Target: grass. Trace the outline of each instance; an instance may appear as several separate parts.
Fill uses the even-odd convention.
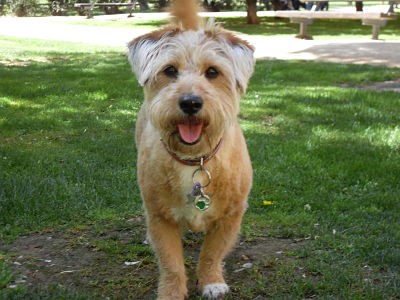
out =
[[[398,93],[390,92],[377,92],[362,90],[356,87],[374,82],[400,78],[400,70],[380,67],[295,61],[259,61],[247,94],[242,101],[241,120],[254,166],[255,180],[243,226],[243,237],[256,244],[260,237],[287,238],[304,241],[304,246],[285,254],[285,260],[261,259],[245,275],[249,285],[238,282],[232,284],[232,299],[252,299],[259,295],[270,298],[305,298],[388,299],[398,297],[400,254],[399,178],[400,162],[400,106]],[[13,241],[20,236],[55,230],[66,232],[97,233],[88,241],[109,259],[145,259],[151,269],[155,269],[154,260],[146,247],[122,243],[117,235],[102,240],[98,238],[113,226],[130,227],[125,221],[142,215],[141,202],[135,176],[135,151],[133,133],[136,115],[141,104],[142,92],[131,73],[126,58],[119,49],[65,43],[30,41],[3,37],[0,41],[0,237],[0,244]],[[75,291],[52,284],[31,289],[11,289],[7,287],[13,282],[11,253],[3,253],[0,257],[0,297],[16,299],[89,299],[98,290],[103,295],[115,296],[115,291],[146,288],[146,283],[139,278],[127,278],[103,283],[91,282],[89,286]],[[270,200],[273,205],[264,205],[263,200]]]
[[[0,71],[2,79],[0,108],[2,112],[0,120],[1,132],[1,150],[0,195],[1,199],[2,233],[19,228],[33,229],[37,224],[44,223],[51,224],[60,220],[72,222],[76,219],[87,218],[100,214],[107,218],[107,210],[133,210],[139,207],[139,199],[134,199],[137,189],[134,183],[134,161],[135,156],[132,135],[135,116],[140,104],[136,99],[141,97],[139,89],[132,88],[135,84],[129,70],[125,68],[125,76],[118,72],[126,67],[125,57],[122,53],[85,51],[81,44],[61,52],[55,52],[50,44],[32,43],[31,50],[15,61],[13,51],[8,59],[8,49],[22,48],[22,42],[11,39],[5,39],[3,56],[15,66],[3,66]],[[107,84],[118,77],[119,85]],[[102,182],[102,191],[95,187]],[[126,182],[131,182],[130,186],[122,187]],[[42,46],[43,52],[36,52]],[[121,200],[130,198],[129,202]]]
[[[332,65],[298,62],[284,63],[260,63],[242,114],[255,169],[256,183],[253,190],[253,199],[270,199],[275,205],[271,208],[263,207],[260,201],[254,203],[249,215],[249,219],[265,224],[268,233],[280,236],[295,237],[302,236],[316,241],[300,255],[306,259],[305,267],[312,275],[306,279],[292,282],[292,277],[283,285],[291,284],[291,291],[298,291],[297,297],[304,297],[307,293],[322,297],[330,295],[340,298],[390,298],[396,294],[395,289],[399,282],[398,269],[400,258],[398,249],[400,245],[399,226],[399,164],[398,159],[400,143],[398,112],[400,105],[397,94],[391,93],[380,94],[372,92],[341,88],[340,83],[366,84],[371,80],[386,80],[394,70],[387,69],[373,70],[364,66]],[[381,278],[393,288],[392,292],[379,288]],[[254,221],[245,229],[253,232]],[[375,271],[363,271],[364,267]]]

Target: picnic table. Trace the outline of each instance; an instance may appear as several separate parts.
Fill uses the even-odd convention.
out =
[[[390,0],[386,11],[379,12],[347,11],[319,11],[315,10],[316,5],[309,11],[285,10],[278,10],[273,13],[275,17],[289,18],[291,23],[298,23],[300,27],[300,31],[296,38],[307,39],[312,39],[311,35],[307,33],[308,25],[312,25],[315,19],[359,19],[362,21],[362,25],[367,25],[372,26],[372,39],[377,40],[379,37],[380,29],[387,24],[387,21],[397,19],[397,17],[394,13],[394,5],[400,3],[400,0]],[[351,2],[347,0],[315,0],[311,2]],[[364,0],[361,2],[367,2],[373,0]]]
[[[109,8],[110,7],[126,7],[128,11],[128,17],[132,17],[132,13],[138,1],[134,0],[133,1],[125,3],[113,3],[115,2],[107,3],[99,3],[95,1],[91,3],[76,3],[75,2],[74,7],[80,10],[85,14],[88,19],[93,18],[93,11],[95,7]]]

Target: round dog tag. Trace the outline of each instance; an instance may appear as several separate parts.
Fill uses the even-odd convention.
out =
[[[204,195],[201,195],[197,196],[194,202],[196,208],[200,210],[200,211],[204,211],[208,209],[210,205],[211,202],[209,197],[208,196],[203,194]]]

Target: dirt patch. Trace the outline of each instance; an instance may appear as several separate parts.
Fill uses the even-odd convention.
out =
[[[59,231],[52,231],[24,236],[9,245],[0,244],[0,251],[5,251],[15,275],[15,280],[8,286],[11,288],[22,285],[27,287],[33,299],[38,289],[56,285],[69,291],[83,291],[84,295],[90,295],[101,298],[122,299],[154,299],[156,294],[158,272],[156,262],[149,245],[145,243],[145,229],[140,218],[125,222],[125,224],[102,229],[89,227],[81,230]],[[303,246],[303,242],[290,239],[275,239],[260,237],[251,241],[242,239],[233,252],[226,260],[225,266],[227,282],[231,285],[233,294],[236,288],[240,290],[242,285],[250,289],[255,284],[253,276],[249,276],[249,272],[257,272],[261,268],[267,268],[275,261],[293,259],[285,254]],[[185,236],[185,258],[189,279],[190,299],[196,298],[196,281],[194,272],[203,235],[190,233]],[[263,299],[262,295],[257,299]]]
[[[400,93],[400,79],[397,79],[397,80],[381,82],[376,83],[368,85],[369,86],[363,86],[362,89],[380,91],[392,91]]]
[[[40,57],[32,59],[28,59],[24,60],[25,59],[11,60],[0,60],[0,65],[2,65],[8,67],[24,67],[29,65],[33,63],[46,63],[71,60],[70,59],[69,57],[64,57],[60,56],[58,57]]]
[[[356,88],[354,87],[364,90],[371,90],[380,92],[385,91],[391,91],[400,93],[400,79],[396,79],[396,80],[380,82],[373,83],[366,85],[359,86],[355,86],[351,84],[343,84],[340,86],[347,88]]]

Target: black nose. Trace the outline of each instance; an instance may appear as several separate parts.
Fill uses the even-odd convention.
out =
[[[183,94],[179,99],[179,105],[181,109],[185,114],[192,115],[200,111],[203,105],[203,101],[201,97],[197,95],[193,94]]]

